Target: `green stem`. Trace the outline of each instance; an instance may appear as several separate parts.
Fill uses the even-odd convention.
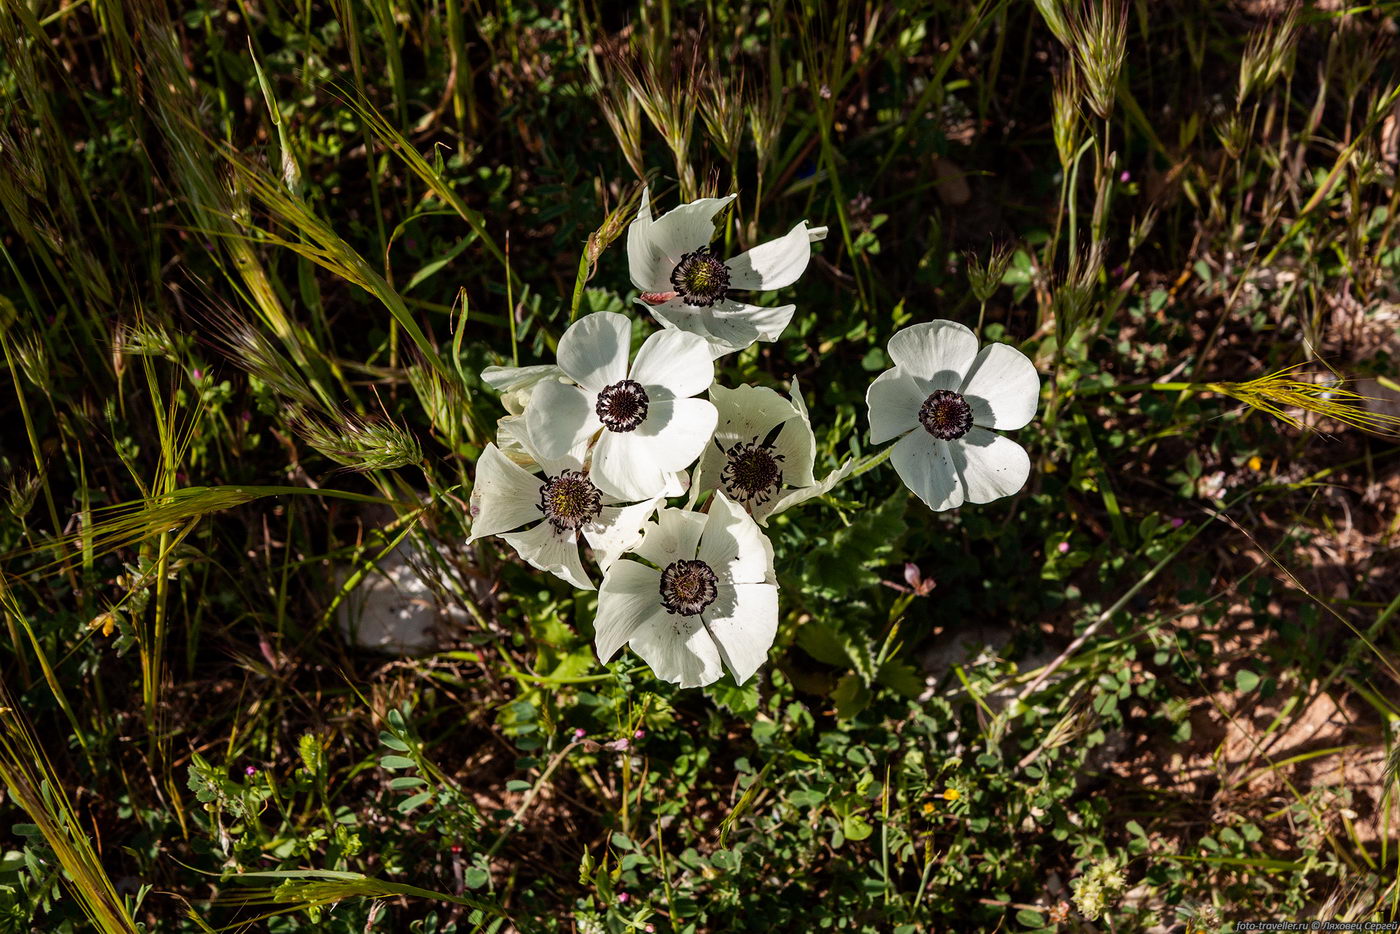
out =
[[[873,469],[890,458],[893,446],[892,445],[877,453],[868,455],[860,460],[850,474],[848,479],[857,477]]]
[[[1219,383],[1173,382],[1152,382],[1149,383],[1100,385],[1076,387],[1072,393],[1076,395],[1096,395],[1113,392],[1122,394],[1149,391],[1176,392],[1220,392]]]

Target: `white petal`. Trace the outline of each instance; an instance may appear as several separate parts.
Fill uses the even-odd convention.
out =
[[[789,393],[793,406],[798,412],[805,431],[802,436],[788,436],[787,428],[779,437],[780,453],[784,453],[786,465],[784,475],[788,484],[795,487],[808,486],[816,482],[813,472],[815,461],[816,445],[809,414],[798,380],[795,376],[790,383]],[[789,438],[796,444],[790,449],[781,446],[789,442]]]
[[[774,452],[784,458],[781,462],[783,484],[790,487],[811,486],[815,481],[813,470],[815,459],[816,441],[809,422],[800,415],[786,422],[774,442]]]
[[[606,573],[614,561],[640,543],[647,521],[661,503],[659,497],[628,506],[605,506],[595,520],[584,526],[583,533],[594,553],[594,557],[602,571]]]
[[[650,461],[664,472],[672,472],[686,469],[697,459],[713,435],[718,415],[714,405],[706,399],[682,398],[673,400],[653,401],[650,405],[646,418],[631,434],[635,435],[639,445],[644,446]]]
[[[534,567],[552,573],[576,587],[585,590],[593,590],[594,586],[588,577],[581,563],[576,534],[556,532],[548,522],[542,522],[534,528],[523,532],[504,533],[500,536],[512,545],[520,556]]]
[[[959,506],[964,502],[965,492],[958,476],[948,442],[936,439],[924,431],[916,431],[907,435],[894,445],[891,452],[891,461],[904,484],[934,511],[942,511]]]
[[[818,483],[786,491],[770,503],[755,509],[753,514],[755,519],[762,525],[766,525],[766,520],[801,503],[827,493],[850,475],[856,465],[855,458],[848,458],[846,462],[837,469],[832,471]]]
[[[746,583],[775,582],[772,547],[756,523],[741,506],[731,500],[721,492],[717,492],[712,501],[696,556],[709,565],[722,582]]]
[[[667,613],[663,610],[662,614],[635,630],[630,640],[630,647],[651,667],[654,674],[662,680],[676,683],[683,688],[698,687],[712,683],[722,677],[723,669],[718,649],[712,638],[704,628],[699,616],[690,617]]]
[[[808,237],[810,242],[818,242],[826,239],[828,232],[828,227],[822,226],[820,227],[813,227],[808,229]]]
[[[771,388],[742,384],[732,389],[717,385],[711,386],[709,395],[718,412],[719,418],[714,434],[726,447],[738,441],[762,440],[773,427],[798,417],[799,412],[790,400]]]
[[[938,389],[956,390],[962,383],[977,353],[977,340],[971,331],[963,325],[947,320],[936,320],[911,326],[894,334],[888,344],[889,353],[897,366],[909,374],[926,381],[929,385],[928,393]]]
[[[871,444],[880,444],[921,426],[918,419],[919,411],[930,392],[917,380],[897,367],[883,372],[868,388],[866,398],[871,429]]]
[[[602,492],[623,501],[635,502],[664,494],[673,479],[671,473],[657,465],[653,458],[654,439],[638,437],[638,432],[615,432],[604,430],[594,446],[590,471],[590,479]]]
[[[493,444],[488,444],[477,461],[475,479],[470,499],[470,510],[472,517],[470,542],[483,537],[509,531],[542,518],[542,513],[539,507],[539,492],[542,485],[540,478],[511,461]]]
[[[661,274],[659,257],[650,247],[652,236],[651,229],[654,223],[649,197],[649,188],[643,187],[641,202],[636,215],[628,229],[627,245],[630,277],[633,284],[640,292],[652,291],[657,288],[658,278]],[[664,271],[667,278],[674,263]]]
[[[714,314],[717,320],[723,323],[742,317],[745,321],[756,328],[759,333],[758,341],[769,342],[777,341],[792,319],[796,305],[774,306],[759,306],[727,300],[714,305]]]
[[[723,198],[706,198],[678,206],[654,221],[646,232],[646,240],[653,254],[668,261],[672,270],[685,254],[693,252],[706,245],[714,238],[715,226],[713,222],[715,216],[737,196],[731,195]]]
[[[724,663],[739,684],[746,682],[766,660],[776,634],[778,619],[778,588],[771,583],[735,584],[733,598],[725,614],[712,616],[708,611],[702,615],[705,625],[716,643]]]
[[[796,305],[773,307],[751,305],[724,299],[711,307],[690,306],[680,299],[673,299],[660,305],[646,307],[664,326],[702,335],[711,345],[711,356],[716,358],[745,349],[757,341],[775,342],[793,318]]]
[[[538,470],[539,466],[533,446],[528,449],[524,415],[512,415],[499,418],[497,422],[496,444],[503,454],[513,462],[529,470]]]
[[[810,423],[810,416],[797,377],[793,377],[790,383],[789,390],[789,396],[794,406],[798,411],[802,418]]]
[[[559,341],[556,354],[560,367],[566,375],[593,393],[626,378],[630,352],[631,320],[623,315],[611,312],[597,312],[582,317],[568,328]]]
[[[810,259],[810,240],[807,226],[804,220],[795,226],[785,236],[760,245],[729,260],[726,264],[730,271],[730,287],[737,290],[770,290],[785,287],[796,281],[806,269]]]
[[[1030,464],[1028,454],[1019,444],[1009,438],[975,426],[960,439],[949,443],[953,463],[967,491],[966,500],[972,503],[986,503],[1016,493],[1024,486],[1029,474]]]
[[[499,394],[503,405],[511,415],[522,415],[535,387],[545,380],[558,381],[568,379],[556,364],[520,367],[489,366],[481,371],[481,379]]]
[[[1039,405],[1040,378],[1032,363],[1024,354],[1007,344],[995,343],[987,346],[977,355],[967,376],[959,390],[972,408],[975,424],[988,428],[1014,430],[1025,426],[1034,416]]]
[[[715,434],[719,440],[727,442],[754,440],[755,436],[760,440],[774,427],[799,415],[799,411],[792,401],[771,388],[742,384],[732,389],[715,384],[710,387],[709,395],[720,415]]]
[[[607,663],[630,638],[638,628],[649,623],[656,615],[665,616],[666,612],[659,602],[660,573],[637,562],[624,559],[614,564],[605,577],[599,590],[597,614],[595,620],[595,646],[601,661]]]
[[[707,343],[702,336],[681,330],[661,330],[650,335],[639,350],[630,372],[630,378],[643,385],[654,402],[657,396],[652,387],[661,387],[673,398],[684,398],[696,395],[709,387],[714,379],[714,367]]]
[[[673,508],[665,508],[658,511],[654,522],[648,525],[645,537],[634,549],[635,553],[661,568],[679,560],[693,560],[697,554],[699,541],[707,523],[706,514]]]
[[[593,434],[597,429],[592,420],[583,417],[584,427],[573,431],[573,445],[557,455],[552,448],[543,451],[531,431],[543,432],[557,444],[563,443],[565,418],[551,415],[549,408],[542,406],[529,416],[521,416],[518,424],[510,434],[530,460],[548,477],[554,477],[566,470],[582,469]],[[575,418],[579,417],[580,406],[577,395],[562,395],[558,398],[568,399],[574,406]],[[556,391],[551,389],[543,396],[547,404],[556,398]],[[586,391],[578,390],[587,399]]]
[[[690,480],[688,474],[683,471],[671,472],[667,477],[667,483],[662,494],[663,498],[670,498],[684,495],[690,487]]]
[[[580,387],[559,383],[543,383],[536,390],[524,415],[524,431],[516,433],[521,443],[534,449],[535,459],[542,464],[580,458],[593,435],[599,431],[601,424],[595,412],[596,396]]]
[[[558,379],[564,375],[562,370],[557,365],[536,365],[523,367],[507,366],[489,366],[483,369],[480,374],[481,380],[498,393],[504,393],[529,387],[545,379]]]

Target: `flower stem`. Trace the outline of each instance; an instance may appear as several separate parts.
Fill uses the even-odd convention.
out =
[[[1075,395],[1094,395],[1112,392],[1117,393],[1128,393],[1148,391],[1177,392],[1206,392],[1222,392],[1218,383],[1174,382],[1152,382],[1150,383],[1123,384],[1078,387],[1073,390]]]
[[[893,447],[892,445],[879,452],[868,455],[861,459],[849,475],[848,479],[860,476],[889,459]]]

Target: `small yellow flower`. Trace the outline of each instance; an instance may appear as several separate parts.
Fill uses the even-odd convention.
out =
[[[1250,469],[1257,472],[1263,469],[1263,461],[1257,454],[1248,459],[1247,464]]]
[[[926,817],[934,814],[937,808],[935,804],[931,802],[927,802],[922,805],[922,812]]]
[[[950,787],[943,791],[942,797],[949,802],[954,802],[960,799],[961,793],[958,789]]]

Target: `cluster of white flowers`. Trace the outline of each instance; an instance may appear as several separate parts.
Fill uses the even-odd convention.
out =
[[[628,233],[628,259],[639,301],[661,325],[632,353],[632,319],[606,311],[579,318],[559,339],[556,365],[488,368],[481,376],[498,391],[509,413],[479,459],[471,501],[471,540],[499,535],[528,563],[585,590],[594,587],[579,549],[586,542],[602,576],[595,627],[597,653],[605,663],[627,644],[663,679],[688,687],[714,683],[727,670],[742,684],[762,665],[777,633],[778,601],[773,549],[762,528],[773,515],[826,492],[853,472],[853,460],[819,480],[814,476],[816,444],[807,409],[795,379],[787,396],[767,387],[716,385],[714,361],[758,342],[778,340],[796,306],[763,307],[736,300],[733,292],[781,289],[797,280],[809,264],[811,243],[825,238],[826,228],[799,223],[788,234],[722,262],[711,250],[716,218],[735,197],[696,200],[653,219],[647,191]],[[960,324],[938,321],[901,330],[889,343],[896,366],[871,385],[868,400],[875,443],[903,435],[891,453],[905,483],[935,510],[988,501],[1018,491],[1030,465],[1023,448],[987,429],[1015,429],[1027,423],[1035,412],[1040,382],[1030,361],[1007,345],[993,344],[978,354],[975,336]],[[689,493],[684,509],[666,504]]]

